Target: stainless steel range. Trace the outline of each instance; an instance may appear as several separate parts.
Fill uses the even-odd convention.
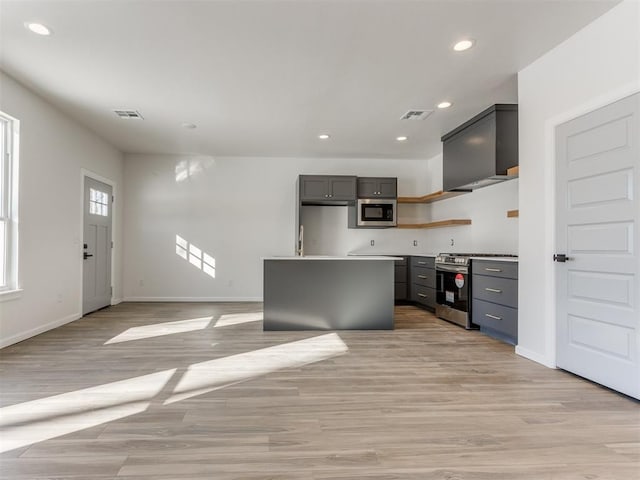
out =
[[[467,329],[475,329],[480,327],[472,323],[471,309],[472,257],[514,257],[514,255],[492,254],[445,253],[440,253],[435,260],[435,267],[437,280],[436,285],[436,316],[462,326]]]

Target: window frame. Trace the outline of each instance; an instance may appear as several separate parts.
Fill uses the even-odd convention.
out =
[[[0,253],[4,258],[4,267],[0,281],[0,300],[10,299],[8,295],[20,291],[18,279],[18,156],[19,134],[19,121],[0,110],[0,136],[0,181],[2,185],[0,204],[0,221],[5,224],[4,241],[5,248]]]

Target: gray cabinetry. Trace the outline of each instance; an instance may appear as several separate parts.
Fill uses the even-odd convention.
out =
[[[394,291],[395,292],[394,297],[395,301],[398,302],[406,301],[408,298],[408,286],[407,282],[408,278],[408,260],[406,256],[402,258],[404,259],[395,261]]]
[[[517,344],[517,325],[518,289],[517,270],[518,264],[514,262],[503,262],[484,260],[472,260],[472,322],[480,326],[481,332],[500,339],[512,344]]]
[[[299,178],[299,196],[301,204],[320,205],[346,205],[355,202],[357,185],[356,180],[357,176],[334,176],[312,175],[301,175]]]
[[[358,177],[357,182],[357,194],[358,198],[397,198],[397,178],[391,177]]]
[[[410,299],[417,304],[433,309],[435,308],[436,294],[436,285],[435,258],[429,257],[412,256],[410,262],[410,290],[411,294]]]

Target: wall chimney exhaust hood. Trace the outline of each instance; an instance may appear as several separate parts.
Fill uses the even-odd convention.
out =
[[[490,107],[442,137],[443,147],[443,190],[465,192],[504,181],[513,177],[507,175],[507,169],[518,165],[518,104],[497,104]]]

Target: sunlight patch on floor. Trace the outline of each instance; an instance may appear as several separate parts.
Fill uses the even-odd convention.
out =
[[[216,390],[260,376],[288,368],[295,368],[343,354],[348,351],[348,347],[336,333],[331,333],[320,336],[207,361],[193,364],[189,367],[173,390],[173,394],[163,404],[169,404]]]
[[[105,342],[104,345],[151,338],[175,334],[190,332],[205,329],[210,323],[213,317],[205,317],[146,325],[131,328]]]
[[[223,315],[214,323],[214,328],[221,327],[225,327],[230,326],[263,320],[263,312],[255,312],[251,313],[229,314]]]
[[[158,395],[177,369],[163,371],[66,393],[4,407],[0,409],[0,453],[96,426],[108,422],[124,418],[144,411],[149,407],[151,399]]]

